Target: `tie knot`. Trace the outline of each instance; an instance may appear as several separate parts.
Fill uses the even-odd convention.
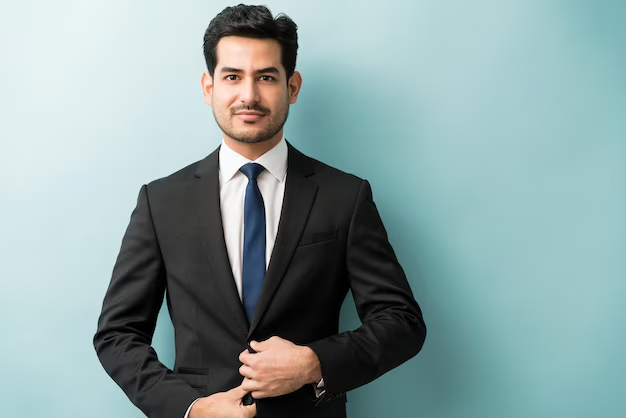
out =
[[[261,165],[256,163],[250,163],[243,165],[240,169],[240,170],[248,179],[252,181],[256,181],[257,177],[266,169]]]

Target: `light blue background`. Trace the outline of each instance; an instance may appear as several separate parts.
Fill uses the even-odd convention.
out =
[[[300,45],[298,67],[305,79],[299,102],[292,107],[285,137],[307,154],[370,180],[389,235],[422,307],[430,333],[421,354],[373,383],[349,393],[349,417],[497,418],[626,417],[626,308],[626,3],[619,1],[345,1],[269,2],[273,13],[285,12],[299,24]],[[229,3],[204,1],[3,1],[0,7],[1,62],[0,69],[0,254],[2,258],[0,302],[0,417],[81,417],[142,417],[99,365],[91,341],[112,267],[141,185],[204,157],[219,143],[220,133],[201,97],[202,35],[211,18]],[[173,359],[172,330],[167,317],[161,317],[154,343],[167,365]],[[359,326],[350,299],[341,321],[344,329]]]

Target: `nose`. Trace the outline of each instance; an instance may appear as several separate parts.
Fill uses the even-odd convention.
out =
[[[258,89],[255,78],[249,78],[243,83],[241,83],[240,99],[242,103],[251,104],[258,103],[260,100]]]

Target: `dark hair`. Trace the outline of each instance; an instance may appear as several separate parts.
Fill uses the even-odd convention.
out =
[[[211,21],[204,35],[203,50],[209,74],[213,77],[217,61],[216,46],[221,38],[227,36],[239,36],[262,39],[272,38],[278,41],[281,47],[281,59],[288,78],[292,76],[295,70],[298,43],[297,42],[297,26],[289,17],[282,13],[273,18],[269,9],[265,6],[252,6],[240,4],[233,7],[227,7],[215,17]]]

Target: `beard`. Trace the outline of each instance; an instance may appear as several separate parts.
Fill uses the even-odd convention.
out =
[[[246,143],[259,143],[267,141],[274,137],[283,127],[288,117],[289,109],[289,104],[285,103],[278,108],[276,113],[272,113],[269,109],[261,106],[257,104],[237,106],[230,109],[227,117],[218,117],[213,107],[213,114],[216,122],[225,135],[239,142]],[[263,119],[267,119],[265,128],[253,129],[238,129],[234,127],[233,120],[236,113],[243,110],[256,111],[263,114]],[[255,126],[257,122],[245,122],[243,123],[251,128]]]

